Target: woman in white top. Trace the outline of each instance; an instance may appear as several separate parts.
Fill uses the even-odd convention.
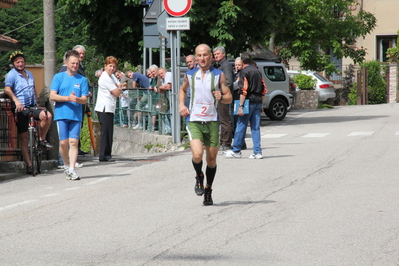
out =
[[[99,162],[112,162],[116,160],[111,157],[113,140],[114,122],[114,118],[116,106],[116,102],[117,98],[121,95],[122,91],[121,87],[116,82],[113,78],[113,74],[116,70],[118,63],[117,58],[110,56],[105,59],[104,67],[104,71],[101,75],[98,82],[98,91],[97,100],[95,108],[101,127],[100,151],[99,158]]]

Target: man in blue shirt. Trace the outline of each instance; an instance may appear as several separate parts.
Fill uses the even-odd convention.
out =
[[[129,76],[133,81],[133,88],[143,88],[148,89],[150,85],[149,82],[149,78],[143,74],[142,74],[138,72],[133,72],[135,73],[131,73]]]
[[[18,131],[18,135],[20,140],[21,152],[24,159],[27,165],[27,174],[33,174],[32,162],[29,154],[28,145],[28,130],[29,110],[23,110],[28,107],[37,106],[34,79],[32,73],[25,69],[25,55],[20,51],[16,51],[11,54],[10,58],[11,64],[15,67],[7,73],[5,84],[5,94],[13,101],[13,111],[16,110],[18,120],[16,123]],[[53,147],[51,144],[46,141],[46,135],[51,125],[52,116],[50,112],[45,112],[42,110],[35,110],[33,113],[35,119],[40,120],[39,127],[39,131],[40,145],[49,149]]]
[[[71,50],[66,53],[65,59],[67,68],[68,69],[64,72],[57,73],[54,77],[50,86],[51,90],[50,95],[50,99],[55,102],[55,116],[54,118],[57,122],[58,134],[59,132],[60,146],[59,151],[64,163],[66,178],[70,180],[79,180],[80,178],[74,169],[77,160],[78,152],[78,144],[80,137],[80,132],[83,112],[82,107],[86,102],[89,94],[87,79],[81,75],[77,73],[79,65],[79,54],[76,50]]]

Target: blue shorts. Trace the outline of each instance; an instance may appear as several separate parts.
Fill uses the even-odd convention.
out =
[[[62,120],[58,120],[57,123],[57,127],[60,141],[61,140],[65,140],[69,138],[76,139],[80,139],[81,122],[80,121],[68,120],[64,119]]]

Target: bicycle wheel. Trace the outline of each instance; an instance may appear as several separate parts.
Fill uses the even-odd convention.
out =
[[[42,167],[42,157],[44,150],[43,148],[39,147],[37,149],[36,162],[37,160],[37,167],[38,173],[41,173]]]
[[[38,146],[37,145],[37,137],[35,129],[31,128],[29,130],[29,140],[28,144],[30,157],[32,164],[33,171],[32,175],[35,176],[38,172],[37,150]]]

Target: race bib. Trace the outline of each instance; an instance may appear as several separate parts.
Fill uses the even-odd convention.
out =
[[[216,115],[216,110],[214,104],[200,103],[195,102],[193,106],[192,115],[199,118],[206,120],[206,118],[215,117]]]

